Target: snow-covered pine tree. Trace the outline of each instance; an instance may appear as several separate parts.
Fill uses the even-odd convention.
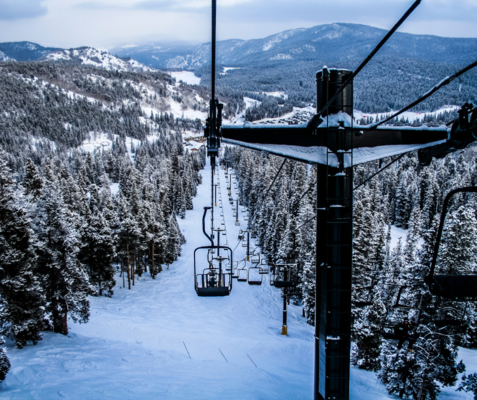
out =
[[[41,193],[41,189],[43,185],[42,179],[37,167],[29,157],[25,167],[25,173],[24,180],[21,182],[25,189],[25,193],[32,196],[33,199],[37,200]]]
[[[372,294],[372,302],[371,306],[367,307],[363,313],[360,319],[355,322],[354,327],[355,332],[354,335],[356,346],[352,353],[352,362],[360,368],[372,371],[378,371],[381,367],[381,363],[380,359],[381,351],[382,333],[387,311],[385,306],[381,299],[380,288],[376,287]]]
[[[462,382],[461,382],[457,391],[461,391],[470,392],[474,394],[474,400],[477,400],[477,373],[476,373],[466,376],[465,374],[462,378]],[[1,380],[1,375],[0,378]]]
[[[98,288],[99,295],[105,295],[110,297],[113,293],[113,288],[116,284],[114,277],[115,271],[113,263],[116,256],[115,245],[112,231],[107,221],[99,209],[97,204],[93,203],[86,230],[86,234],[84,238],[85,252],[88,256],[84,261],[88,264],[90,282]]]
[[[11,367],[11,364],[7,356],[6,348],[0,347],[0,383],[4,380],[5,380],[6,376],[9,371]],[[2,346],[5,342],[5,341],[1,335],[0,337],[0,346]]]
[[[56,181],[48,181],[43,188],[39,204],[39,213],[37,221],[38,235],[41,245],[38,249],[40,256],[40,266],[46,295],[47,305],[46,309],[50,316],[54,332],[68,334],[67,317],[71,317],[73,321],[83,323],[89,320],[89,301],[87,296],[96,292],[91,285],[85,268],[78,259],[78,255],[81,242],[81,238],[76,228],[78,216],[67,209],[61,192]]]
[[[10,170],[7,164],[5,152],[0,148],[0,296],[2,300],[2,318],[4,322],[4,327],[1,333],[6,334],[16,341],[17,347],[21,348],[31,341],[35,344],[41,339],[40,332],[43,328],[44,306],[45,300],[43,290],[39,281],[35,248],[38,244],[36,236],[30,226],[30,221],[26,210],[17,199],[14,192],[14,184]]]

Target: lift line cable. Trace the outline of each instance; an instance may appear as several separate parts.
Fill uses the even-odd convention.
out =
[[[404,156],[409,153],[403,153],[385,166],[372,175],[357,186],[352,189],[355,190],[362,186],[366,183],[372,179],[377,175],[386,169]]]
[[[215,100],[215,78],[216,73],[215,69],[216,65],[216,0],[212,0],[212,6],[211,4],[212,10],[212,34],[211,49],[212,53],[211,68],[211,88],[212,100]]]
[[[386,35],[370,54],[367,57],[361,64],[349,77],[331,99],[327,102],[323,108],[319,111],[318,116],[322,116],[323,114],[346,87],[350,83],[351,83],[358,74],[374,56],[409,16],[419,5],[421,2],[421,0],[416,0],[414,3],[403,16],[396,24]]]
[[[260,204],[260,206],[255,210],[260,210],[262,206],[270,191],[279,175],[285,164],[287,160],[287,158],[284,158],[283,162],[281,165],[274,178]],[[240,239],[232,252],[233,254],[240,243],[241,241]],[[252,226],[254,221],[255,221],[256,213],[254,217],[252,220],[249,225]]]
[[[444,86],[448,85],[450,83],[454,80],[458,78],[463,74],[473,68],[477,66],[477,61],[476,61],[450,77],[447,77],[422,96],[417,100],[391,116],[382,121],[371,126],[370,129],[373,129],[395,118],[406,111],[420,103],[425,100]]]
[[[304,226],[310,222],[314,220],[315,220],[316,217],[313,217],[309,219],[302,224],[297,228],[297,230]]]
[[[260,203],[259,207],[256,208],[257,211],[260,210],[263,205],[263,204],[275,182],[279,175],[287,160],[287,158],[286,157],[283,161],[283,162],[276,174],[264,197],[263,198],[261,203]],[[250,224],[250,226],[253,225],[254,220],[255,222],[256,215],[256,213]]]
[[[314,183],[310,185],[310,186],[303,194],[300,198],[298,202],[299,203],[301,203],[301,200],[313,189],[316,184],[316,180]]]
[[[287,158],[285,158],[282,164],[276,174],[273,180],[260,204],[260,206],[255,210],[260,210],[263,204],[269,193],[275,182],[281,171],[287,160]],[[232,253],[233,253],[241,242],[241,239],[239,239],[239,240]],[[252,220],[249,225],[251,226],[255,220],[256,214]]]

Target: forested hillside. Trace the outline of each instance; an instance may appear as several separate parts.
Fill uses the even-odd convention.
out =
[[[205,89],[176,83],[170,75],[158,72],[137,73],[112,71],[85,66],[37,62],[0,64],[0,221],[0,334],[12,339],[19,349],[42,340],[42,330],[68,334],[68,320],[85,324],[89,318],[89,296],[113,296],[116,271],[120,272],[124,285],[130,288],[146,270],[154,278],[180,255],[184,238],[176,221],[193,207],[192,199],[202,178],[199,172],[205,164],[205,149],[197,141],[193,152],[183,147],[185,137],[202,136],[202,120],[185,115],[206,115],[208,98]],[[224,99],[229,105],[224,112],[232,114],[241,109],[241,97]],[[4,350],[0,354],[0,380],[4,379],[10,365]]]
[[[477,343],[477,310],[474,303],[461,303],[443,299],[430,294],[424,280],[430,265],[443,199],[450,190],[462,186],[475,186],[477,182],[475,159],[475,146],[419,169],[416,154],[410,154],[356,190],[354,197],[353,308],[353,363],[363,369],[379,372],[379,377],[390,393],[413,399],[422,391],[431,399],[435,399],[442,385],[451,387],[465,367],[457,358],[457,347],[475,347]],[[249,223],[269,264],[282,262],[296,264],[291,274],[299,283],[302,295],[295,297],[295,303],[303,305],[304,313],[310,324],[314,324],[315,290],[315,274],[316,168],[302,163],[287,160],[267,198],[263,197],[284,159],[237,148],[225,148],[225,162],[235,169],[241,199],[251,212]],[[439,273],[474,273],[477,259],[477,240],[476,199],[473,194],[461,194],[454,199],[449,213],[438,260]],[[397,341],[383,339],[383,332],[393,333],[393,326],[407,318],[413,323],[418,338],[413,352],[396,349]],[[378,161],[354,167],[355,188],[378,169]],[[407,234],[391,252],[391,227],[407,230]],[[448,320],[459,320],[459,324],[453,324]],[[383,165],[392,160],[384,159]]]

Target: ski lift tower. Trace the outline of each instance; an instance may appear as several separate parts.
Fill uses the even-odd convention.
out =
[[[379,126],[379,124],[355,127],[353,121],[353,80],[363,64],[353,73],[349,70],[324,68],[317,73],[317,114],[306,124],[294,126],[284,125],[256,125],[250,124],[222,126],[220,132],[223,142],[269,153],[304,162],[318,164],[317,187],[317,210],[315,344],[315,379],[314,400],[349,400],[351,320],[352,240],[353,166],[418,150],[420,165],[428,165],[433,157],[441,158],[449,153],[465,147],[477,139],[477,110],[467,103],[462,108],[459,118],[449,127],[423,128]]]
[[[352,232],[353,166],[367,162],[419,150],[420,165],[428,165],[434,157],[440,158],[449,153],[463,148],[477,139],[477,110],[467,103],[461,109],[459,118],[449,127],[423,128],[380,126],[423,100],[470,69],[477,66],[477,62],[441,82],[415,102],[385,120],[373,125],[354,127],[353,116],[353,81],[356,76],[422,1],[417,0],[354,72],[324,67],[317,74],[317,114],[306,124],[294,126],[284,125],[254,125],[250,124],[222,126],[222,106],[215,97],[216,0],[212,0],[212,92],[209,115],[206,126],[207,148],[213,172],[221,140],[227,143],[270,153],[291,159],[318,165],[317,194],[316,305],[315,320],[315,379],[314,400],[349,400],[352,258]]]

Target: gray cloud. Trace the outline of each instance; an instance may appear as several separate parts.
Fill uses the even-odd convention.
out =
[[[29,18],[34,18],[45,15],[47,12],[47,7],[41,4],[45,1],[43,0],[0,0],[0,20],[13,20]]]
[[[113,8],[112,6],[96,1],[89,1],[87,2],[79,3],[75,5],[76,8],[80,8],[96,10],[106,9]]]
[[[138,3],[137,3],[132,7],[135,9],[145,10],[158,11],[167,11],[172,10],[173,6],[172,2],[168,1],[146,0],[148,1],[142,1]]]
[[[351,1],[347,0],[322,1],[310,0],[291,1],[287,0],[276,0],[272,3],[268,0],[257,0],[252,2],[238,3],[232,6],[219,7],[225,16],[232,16],[246,20],[274,22],[296,20],[307,21],[321,23],[324,19],[329,23],[345,20],[366,20],[371,26],[373,19],[382,20],[397,21],[411,5],[413,1],[388,0],[384,3],[380,1],[372,0]],[[475,20],[477,16],[477,3],[468,3],[465,7],[457,6],[451,2],[442,2],[438,5],[425,0],[413,13],[408,20],[424,20],[451,19],[460,21],[465,20]],[[466,14],[462,13],[465,8]]]

